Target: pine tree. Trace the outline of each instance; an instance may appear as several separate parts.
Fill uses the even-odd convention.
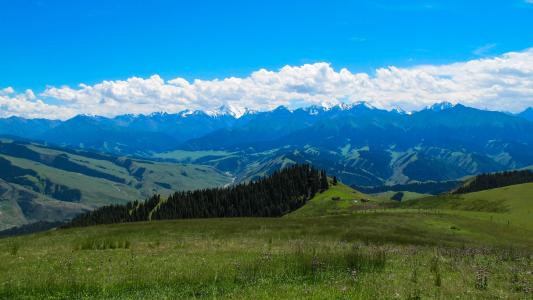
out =
[[[329,185],[327,176],[325,171],[323,169],[320,174],[320,179],[321,185],[320,189],[322,193],[323,192],[329,188]]]
[[[167,200],[163,201],[160,195],[155,195],[142,202],[135,201],[122,205],[111,205],[102,207],[90,212],[77,216],[64,227],[85,226],[103,224],[164,219],[194,218],[231,217],[278,217],[295,210],[302,206],[318,192],[322,192],[328,188],[327,175],[325,171],[319,171],[308,165],[295,165],[275,172],[271,176],[247,183],[224,188],[216,188],[191,191],[178,191],[169,196]]]

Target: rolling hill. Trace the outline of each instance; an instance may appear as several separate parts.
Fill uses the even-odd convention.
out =
[[[350,215],[359,212],[386,209],[390,212],[394,212],[398,209],[414,209],[438,211],[441,213],[466,216],[470,218],[475,218],[527,228],[533,231],[533,181],[530,177],[531,171],[518,171],[492,174],[484,174],[467,179],[464,186],[468,187],[477,181],[483,183],[483,188],[479,185],[470,187],[476,191],[458,194],[456,189],[442,195],[428,195],[406,192],[403,199],[399,202],[390,198],[397,192],[387,192],[376,194],[365,194],[341,183],[337,185],[331,185],[328,190],[316,196],[299,209],[287,215],[287,217],[312,217],[334,215]],[[488,176],[492,186],[485,184]],[[527,181],[521,184],[520,181]]]
[[[220,186],[231,183],[233,179],[209,166],[157,162],[100,154],[92,152],[45,146],[38,144],[2,139],[0,145],[0,229],[37,221],[56,221],[70,218],[79,213],[107,204],[124,203],[135,200],[142,200],[156,193],[167,195],[176,190],[191,190],[200,188]]]
[[[387,299],[396,298],[456,298],[459,293],[467,299],[486,299],[490,298],[527,299],[530,293],[531,279],[531,251],[533,247],[531,215],[533,184],[527,183],[460,195],[435,196],[398,202],[384,200],[360,193],[343,184],[332,185],[327,191],[318,194],[301,208],[283,218],[227,218],[191,219],[138,222],[53,230],[30,235],[0,239],[0,258],[4,263],[0,265],[0,297],[8,299],[76,298],[105,299],[113,298],[132,299],[161,298],[217,298],[224,299],[311,298]]]
[[[334,185],[330,185],[330,188],[326,191],[317,195],[302,207],[286,216],[290,218],[335,215],[350,214],[358,210],[368,209],[377,206],[380,202],[378,198],[361,193],[354,189],[341,183]]]
[[[483,218],[485,220],[521,226],[533,230],[533,183],[525,183],[523,184],[511,185],[503,187],[463,194],[449,194],[415,199],[401,203],[400,207],[405,208],[425,209],[446,211],[461,212],[466,213],[470,216]]]

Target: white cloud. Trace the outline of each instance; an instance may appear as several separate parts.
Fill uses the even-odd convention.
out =
[[[36,98],[31,91],[19,94],[9,90],[0,94],[0,105],[3,116],[13,114],[30,117],[68,118],[75,114],[86,113],[110,116],[127,113],[150,113],[156,111],[177,112],[187,109],[199,109],[209,111],[223,105],[242,111],[245,107],[255,110],[267,110],[283,105],[293,108],[312,105],[327,105],[364,100],[375,106],[388,109],[398,107],[408,110],[414,110],[439,101],[446,100],[476,107],[496,110],[517,111],[533,105],[533,48],[520,52],[510,52],[497,57],[480,59],[445,65],[424,65],[407,68],[390,67],[377,69],[375,74],[353,73],[346,69],[334,70],[330,64],[324,62],[297,66],[286,66],[276,71],[261,69],[243,78],[232,77],[219,80],[195,80],[190,82],[182,78],[166,80],[157,75],[146,78],[134,77],[119,81],[106,81],[93,85],[81,84],[77,87],[49,87]]]
[[[14,93],[14,89],[11,87],[7,87],[5,88],[0,90],[0,95],[6,95]]]
[[[71,108],[66,106],[50,105],[35,97],[33,91],[27,89],[24,93],[14,94],[15,92],[12,88],[2,89],[3,93],[0,93],[0,117],[20,116],[28,118],[66,118],[74,115],[78,112]]]

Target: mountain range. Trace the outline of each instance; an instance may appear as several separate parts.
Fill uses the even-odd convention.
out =
[[[398,109],[389,111],[376,108],[362,102],[354,104],[329,107],[314,106],[292,110],[282,106],[267,112],[241,111],[225,106],[212,112],[186,111],[174,114],[158,113],[147,115],[122,115],[111,118],[98,116],[80,115],[65,121],[13,117],[0,120],[0,134],[29,139],[44,144],[103,152],[121,156],[134,156],[146,159],[206,165],[230,174],[240,182],[270,173],[282,166],[298,162],[309,162],[319,168],[326,168],[329,174],[337,176],[344,182],[353,186],[366,187],[457,180],[467,176],[481,173],[523,168],[533,165],[533,108],[516,115],[507,113],[483,110],[446,102],[436,104],[419,111],[408,113]]]

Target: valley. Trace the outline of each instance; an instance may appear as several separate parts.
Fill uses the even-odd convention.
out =
[[[143,200],[155,194],[167,195],[176,190],[192,190],[200,188],[220,186],[231,183],[233,178],[209,166],[159,162],[115,156],[93,152],[51,147],[5,139],[0,141],[0,211],[2,215],[0,219],[0,229],[21,225],[38,221],[61,221],[69,219],[82,212],[88,211],[103,205],[124,203],[135,200]]]

